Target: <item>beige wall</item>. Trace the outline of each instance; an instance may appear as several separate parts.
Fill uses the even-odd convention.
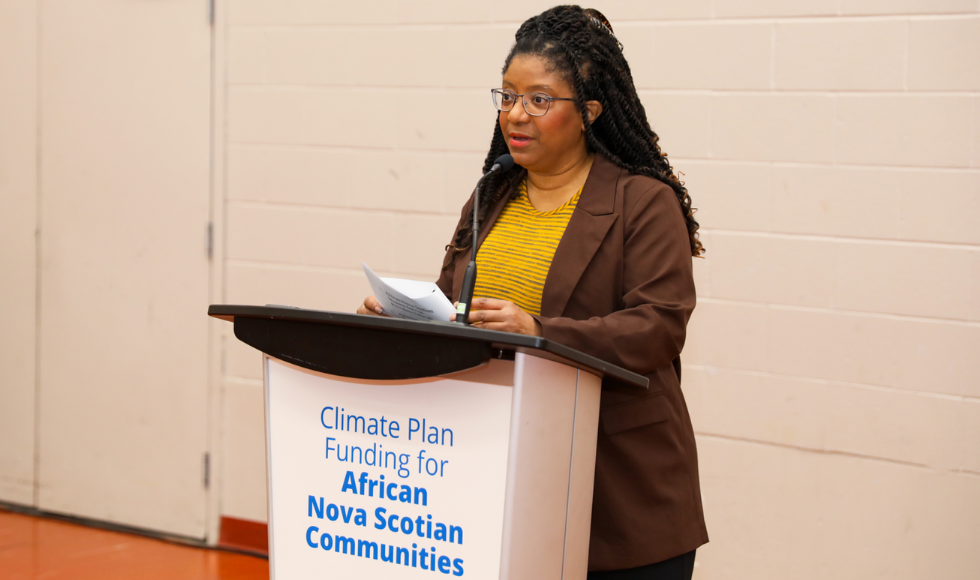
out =
[[[708,254],[696,263],[699,298],[685,354],[684,387],[697,431],[710,544],[699,550],[696,578],[980,578],[980,309],[980,28],[980,0],[623,0],[598,3],[621,37],[651,122],[694,197]],[[214,40],[213,215],[218,236],[211,274],[213,300],[229,303],[272,303],[352,311],[368,289],[358,265],[362,259],[384,274],[433,280],[458,211],[479,173],[494,117],[486,90],[499,83],[499,67],[519,22],[549,5],[539,1],[492,4],[440,1],[219,0]],[[0,318],[0,501],[33,502],[37,128],[36,0],[24,0],[0,6]],[[228,324],[216,322],[211,448],[218,470],[211,493],[214,514],[265,521],[264,443],[260,357],[235,339]]]
[[[976,578],[980,572],[980,335],[980,3],[974,0],[643,1],[599,2],[622,39],[650,119],[677,169],[684,173],[701,220],[708,258],[696,262],[700,302],[685,353],[685,388],[699,437],[703,490],[711,543],[698,552],[697,578]],[[226,301],[351,310],[365,292],[359,260],[390,274],[432,279],[462,202],[478,173],[494,117],[486,90],[499,82],[499,67],[519,22],[550,4],[534,1],[493,6],[456,2],[325,3],[242,0],[230,4],[223,24],[226,71]],[[225,514],[264,519],[259,358],[232,339],[225,349]]]
[[[34,455],[35,411],[36,276],[37,170],[37,8],[34,0],[4,0],[0,5],[0,500],[28,504],[34,501],[35,459]]]

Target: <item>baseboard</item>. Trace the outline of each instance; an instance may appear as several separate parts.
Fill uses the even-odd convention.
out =
[[[266,523],[230,517],[222,516],[220,523],[220,533],[218,547],[252,552],[268,556],[268,528]]]
[[[205,539],[185,536],[94,519],[38,509],[34,507],[2,501],[0,501],[0,510],[36,517],[50,519],[73,524],[115,532],[130,534],[156,539],[177,544],[204,548],[208,547]]]

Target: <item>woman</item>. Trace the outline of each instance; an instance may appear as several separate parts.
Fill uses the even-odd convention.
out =
[[[660,151],[634,87],[631,74],[610,24],[598,11],[560,5],[528,20],[517,31],[515,44],[505,62],[501,88],[492,92],[499,113],[484,170],[488,171],[497,157],[509,152],[517,163],[511,171],[487,179],[481,196],[477,285],[469,321],[484,328],[543,336],[649,377],[650,389],[641,395],[602,388],[589,562],[589,578],[691,578],[696,548],[707,541],[700,497],[695,440],[680,386],[680,353],[695,300],[691,259],[702,251],[687,192]],[[465,206],[437,283],[450,299],[458,299],[472,233],[472,200]],[[357,312],[368,315],[382,312],[374,297],[368,297]]]

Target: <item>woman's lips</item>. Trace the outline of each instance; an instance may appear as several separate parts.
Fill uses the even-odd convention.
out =
[[[524,134],[518,133],[509,133],[510,143],[511,147],[524,147],[530,144],[532,140],[531,137]]]

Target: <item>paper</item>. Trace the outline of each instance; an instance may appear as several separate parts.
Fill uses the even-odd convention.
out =
[[[362,261],[362,266],[375,296],[382,307],[384,314],[405,319],[432,321],[451,321],[456,313],[455,309],[435,283],[411,280],[379,277]]]

